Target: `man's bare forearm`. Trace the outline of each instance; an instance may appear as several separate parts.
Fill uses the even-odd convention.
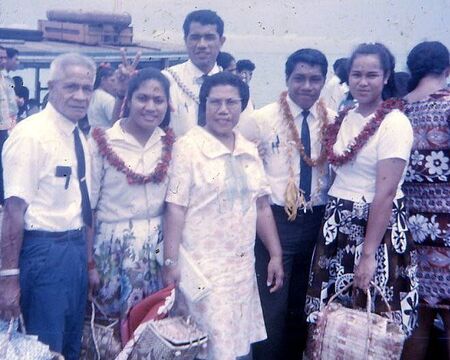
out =
[[[0,247],[0,261],[2,269],[11,269],[18,268],[20,251],[22,246],[24,225],[24,216],[27,205],[24,200],[17,197],[11,197],[6,200],[4,210]]]

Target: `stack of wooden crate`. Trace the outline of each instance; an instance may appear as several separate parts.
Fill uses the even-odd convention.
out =
[[[133,29],[131,26],[127,26],[110,24],[86,23],[82,23],[66,21],[44,20],[38,20],[38,28],[43,34],[43,38],[48,40],[65,41],[89,45],[100,45],[104,44],[113,45],[131,45],[133,37]]]

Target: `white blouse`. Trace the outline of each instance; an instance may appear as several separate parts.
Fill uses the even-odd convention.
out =
[[[145,219],[162,215],[165,194],[168,182],[167,176],[161,184],[147,183],[146,185],[128,184],[125,174],[119,171],[114,167],[100,154],[95,140],[90,138],[92,154],[92,192],[91,205],[97,212],[97,220],[104,222],[113,222],[131,219]],[[153,172],[161,157],[163,145],[162,138],[165,134],[160,128],[156,128],[144,147],[131,135],[123,130],[120,124],[123,120],[119,120],[112,127],[106,131],[106,136],[111,147],[130,169],[137,173],[146,174]]]
[[[115,97],[110,94],[102,89],[98,87],[93,93],[90,104],[88,110],[88,121],[92,128],[96,127],[109,128],[112,126],[112,117],[115,104]]]
[[[339,167],[332,167],[336,173],[336,177],[332,186],[329,191],[329,195],[335,197],[356,202],[372,202],[375,194],[376,172],[377,162],[381,160],[392,158],[400,158],[408,162],[413,140],[413,131],[409,120],[403,113],[398,110],[394,110],[387,115],[374,135],[368,140],[366,144],[359,152],[353,160]],[[342,154],[349,144],[357,137],[364,127],[375,114],[364,117],[358,113],[353,109],[348,114],[344,120],[339,131],[336,142],[333,148],[336,154]],[[404,196],[401,188],[406,172],[406,166],[398,186],[395,200]]]

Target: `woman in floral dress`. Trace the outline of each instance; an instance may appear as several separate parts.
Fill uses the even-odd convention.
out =
[[[413,139],[412,129],[407,117],[401,111],[403,102],[399,100],[383,100],[396,91],[393,81],[394,58],[386,47],[379,43],[358,45],[349,61],[349,85],[352,96],[358,101],[358,106],[341,111],[334,123],[328,127],[326,137],[328,159],[337,175],[329,192],[329,199],[311,267],[309,288],[306,303],[306,311],[309,321],[313,321],[315,316],[308,316],[323,308],[333,294],[342,290],[348,283],[353,281],[353,288],[344,292],[337,299],[346,306],[352,306],[352,296],[358,294],[357,302],[363,301],[363,293],[354,290],[369,288],[370,281],[374,281],[381,289],[392,309],[393,318],[409,334],[415,326],[418,297],[415,275],[415,254],[412,248],[413,243],[408,230],[403,194],[401,189]],[[376,293],[374,301],[374,309],[377,314],[388,311],[380,295]]]
[[[130,78],[124,112],[125,117],[119,120],[108,130],[97,128],[93,130],[91,142],[93,154],[92,206],[96,217],[94,247],[94,261],[88,265],[96,268],[100,277],[99,289],[96,294],[96,300],[104,311],[110,316],[125,317],[131,307],[148,295],[162,288],[162,277],[156,261],[156,251],[158,243],[162,241],[162,229],[161,220],[168,181],[166,174],[168,169],[174,137],[171,130],[162,130],[170,121],[169,100],[169,82],[159,71],[152,69],[143,69]]]
[[[450,173],[449,165],[450,155],[450,92],[446,81],[449,74],[449,50],[439,42],[423,42],[414,47],[408,56],[407,63],[411,75],[410,92],[405,98],[408,103],[405,109],[414,130],[414,143],[404,186],[407,207],[409,211],[409,225],[418,253],[418,272],[420,305],[419,312],[419,326],[405,347],[406,358],[415,359],[425,359],[429,337],[435,316],[439,313],[443,318],[446,330],[447,346],[450,354]]]
[[[270,187],[255,145],[233,130],[242,111],[246,107],[249,96],[248,86],[234,74],[224,72],[208,77],[200,89],[199,122],[204,127],[194,127],[175,144],[169,184],[166,200],[167,204],[164,220],[164,234],[165,280],[167,284],[177,284],[181,274],[188,270],[183,263],[177,264],[180,244],[191,257],[196,266],[211,283],[211,293],[197,301],[187,299],[189,311],[198,324],[208,333],[208,354],[202,354],[212,360],[233,360],[248,355],[251,343],[264,340],[266,334],[256,279],[255,269],[254,246],[256,229],[271,257],[268,267],[268,285],[273,293],[282,286],[283,276],[281,248],[268,198]]]

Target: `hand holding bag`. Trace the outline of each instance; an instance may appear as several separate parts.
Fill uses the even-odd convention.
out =
[[[351,283],[332,296],[323,310],[319,312],[316,323],[312,325],[310,339],[306,353],[307,359],[319,359],[323,360],[332,359],[359,360],[363,359],[374,360],[388,360],[400,359],[404,341],[406,336],[400,326],[393,321],[390,307],[380,288],[375,283],[371,282],[371,286],[380,294],[387,307],[389,318],[384,317],[377,314],[371,313],[371,297],[370,290],[367,291],[366,311],[347,308],[340,304],[333,301],[353,284]]]
[[[49,346],[38,341],[38,337],[33,335],[27,335],[26,332],[22,315],[20,315],[19,319],[11,319],[9,323],[0,320],[0,359],[5,360],[64,360],[63,356],[49,350]],[[20,323],[21,332],[17,329]]]
[[[105,360],[114,359],[121,350],[121,344],[117,333],[119,320],[109,318],[102,312],[100,307],[93,301],[91,301],[91,315],[90,319],[85,321],[83,332],[81,355],[79,359],[86,360]],[[103,320],[96,319],[96,314],[97,310],[101,312],[105,319]]]
[[[142,322],[137,328],[131,338],[117,358],[117,360],[170,360],[174,359],[179,360],[192,360],[206,347],[207,341],[207,335],[188,317],[177,316],[165,318],[158,320],[153,319]],[[164,304],[159,304],[156,313],[153,309],[149,310],[156,315],[167,313],[172,305],[175,294],[175,289],[172,289]]]

